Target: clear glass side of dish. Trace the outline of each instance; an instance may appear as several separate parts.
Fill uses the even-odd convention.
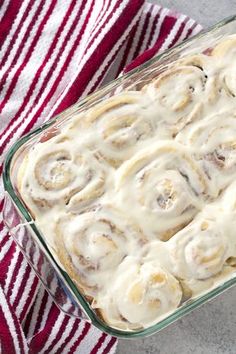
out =
[[[54,267],[53,267],[46,249],[42,243],[37,238],[37,231],[34,233],[34,225],[33,221],[27,221],[21,214],[12,200],[6,192],[4,203],[4,210],[3,214],[6,226],[8,227],[10,235],[12,236],[22,252],[27,261],[33,269],[47,291],[51,295],[59,309],[71,316],[88,320],[90,319],[81,308],[79,303],[76,298],[73,298],[73,295],[69,293],[69,290],[62,277],[61,273]]]
[[[148,336],[160,330],[170,324],[195,308],[209,300],[236,283],[236,276],[228,280],[223,284],[200,297],[186,302],[172,314],[152,327],[135,332],[128,332],[112,329],[99,319],[68,276],[58,265],[46,245],[42,236],[36,226],[30,212],[23,203],[18,192],[16,175],[20,165],[30,148],[38,142],[47,140],[58,134],[66,123],[104,99],[124,90],[128,91],[140,89],[165,70],[178,59],[186,56],[207,52],[226,36],[236,33],[236,17],[232,17],[218,24],[208,31],[206,31],[176,47],[154,58],[140,67],[114,81],[108,85],[82,100],[42,126],[20,139],[10,150],[6,159],[3,177],[5,190],[4,221],[29,263],[33,268],[45,287],[61,310],[70,315],[81,318],[86,318],[102,330],[117,337],[131,338]]]

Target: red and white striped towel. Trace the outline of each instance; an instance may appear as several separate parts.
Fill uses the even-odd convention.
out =
[[[2,0],[0,5],[0,174],[2,171],[4,158],[9,147],[26,132],[63,110],[83,96],[87,95],[102,84],[116,77],[125,67],[129,70],[159,52],[200,31],[201,27],[188,17],[158,6],[149,4],[142,0]],[[0,351],[4,354],[19,353],[114,353],[117,340],[101,332],[83,320],[71,318],[58,310],[40,284],[33,271],[29,267],[4,226],[2,214],[0,213]],[[4,193],[1,181],[0,188],[0,212],[2,211]]]

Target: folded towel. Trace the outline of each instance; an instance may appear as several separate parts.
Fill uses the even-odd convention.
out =
[[[122,72],[131,69],[160,52],[199,32],[202,28],[194,20],[165,8],[147,3],[142,0],[3,0],[0,5],[0,173],[2,173],[3,163],[7,150],[19,138],[37,125],[42,123],[107,82],[116,77]],[[27,263],[5,228],[2,214],[4,193],[1,181],[0,188],[0,352],[4,354],[19,353],[114,353],[116,349],[116,339],[103,333],[85,321],[67,316],[57,308],[40,283],[34,272]]]

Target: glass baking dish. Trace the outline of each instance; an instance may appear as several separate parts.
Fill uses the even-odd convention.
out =
[[[23,137],[12,146],[6,158],[4,168],[3,177],[5,192],[4,221],[14,239],[19,246],[27,260],[41,280],[46,289],[50,293],[58,307],[69,315],[85,319],[89,321],[101,330],[116,337],[131,338],[144,337],[152,334],[164,328],[202,304],[218,295],[236,283],[236,272],[227,279],[223,284],[196,298],[186,301],[173,313],[149,328],[131,332],[111,328],[100,319],[66,273],[57,263],[36,226],[30,212],[22,201],[17,190],[16,175],[18,168],[29,148],[38,142],[53,137],[65,122],[104,99],[124,90],[138,89],[143,86],[168,68],[168,66],[179,58],[194,54],[205,53],[225,37],[231,34],[236,34],[236,15],[219,23],[210,29],[161,54],[131,72],[120,77],[93,94],[80,101],[62,113]]]

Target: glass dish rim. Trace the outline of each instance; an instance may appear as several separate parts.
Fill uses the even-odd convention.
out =
[[[159,322],[147,328],[133,332],[116,329],[109,326],[98,317],[91,308],[87,301],[77,288],[73,282],[63,269],[62,270],[52,255],[26,207],[18,197],[11,182],[11,163],[16,152],[22,146],[32,138],[48,128],[60,119],[62,115],[74,108],[78,108],[84,104],[89,99],[93,98],[97,93],[109,88],[111,84],[118,83],[125,78],[131,76],[134,72],[141,71],[167,54],[169,54],[177,48],[181,48],[185,44],[203,36],[212,31],[236,20],[236,14],[219,22],[205,30],[174,47],[167,50],[160,54],[155,56],[146,62],[122,76],[114,80],[109,84],[103,87],[93,94],[77,102],[58,115],[54,117],[40,126],[34,129],[22,137],[12,145],[7,153],[4,163],[2,176],[5,193],[10,197],[20,215],[29,223],[29,226],[37,237],[37,239],[43,248],[43,250],[53,267],[57,269],[65,282],[65,286],[70,290],[71,294],[78,302],[80,306],[95,326],[104,332],[116,337],[129,339],[149,336],[161,330],[206,302],[236,284],[236,275],[226,282],[196,299],[192,299]]]

